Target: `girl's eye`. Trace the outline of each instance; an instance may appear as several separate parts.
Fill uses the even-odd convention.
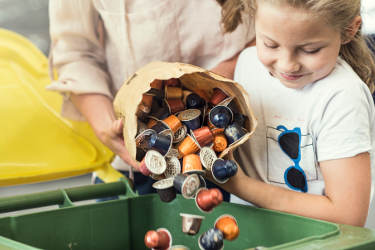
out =
[[[264,43],[264,46],[268,48],[274,49],[278,47],[278,46],[274,44],[270,44]]]
[[[309,54],[313,54],[318,52],[322,49],[321,48],[317,48],[317,49],[310,50],[304,49],[302,49],[303,52]]]

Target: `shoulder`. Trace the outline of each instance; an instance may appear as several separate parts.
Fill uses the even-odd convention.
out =
[[[330,75],[319,81],[314,84],[316,89],[322,97],[324,96],[330,99],[332,98],[336,98],[341,96],[347,100],[364,99],[372,99],[371,94],[367,86],[360,78],[350,66],[343,59],[339,58],[334,69]]]

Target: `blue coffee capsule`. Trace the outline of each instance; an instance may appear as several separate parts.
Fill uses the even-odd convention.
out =
[[[220,230],[215,228],[211,228],[200,236],[198,240],[199,246],[201,249],[206,250],[218,250],[223,248],[223,234]]]
[[[232,124],[225,128],[224,133],[228,141],[229,146],[230,145],[239,140],[247,133],[247,131],[237,123],[232,123]]]
[[[199,109],[190,109],[180,112],[178,115],[179,120],[189,129],[187,130],[194,130],[198,128],[200,128],[201,124],[200,118],[201,112]]]
[[[234,117],[233,122],[238,124],[242,127],[245,127],[245,122],[247,118],[248,117],[240,113],[235,112],[234,115]]]
[[[225,164],[227,173],[227,176],[230,177],[234,176],[237,172],[238,171],[238,167],[236,163],[234,161],[230,160],[225,160]]]
[[[227,181],[229,177],[227,171],[226,161],[222,159],[219,158],[215,160],[212,166],[211,171],[214,178],[216,180],[221,183],[223,183]]]
[[[209,113],[209,120],[215,127],[220,128],[225,128],[231,123],[233,116],[232,112],[228,107],[222,106],[216,106],[212,108]]]
[[[188,109],[198,109],[204,106],[205,102],[203,98],[201,98],[198,94],[192,93],[186,97],[186,105]]]
[[[157,151],[164,156],[165,155],[167,154],[172,144],[172,138],[170,135],[156,134],[152,134],[149,141],[150,147],[150,148]]]

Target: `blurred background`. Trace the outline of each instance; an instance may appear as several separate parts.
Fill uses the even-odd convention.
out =
[[[0,27],[6,29],[16,32],[24,36],[34,44],[48,57],[50,43],[49,34],[48,9],[48,0],[0,0]],[[91,183],[91,174],[71,178],[41,183],[4,187],[0,187],[0,197],[12,196],[22,194],[38,192],[82,185],[86,185]],[[363,9],[362,11],[362,15],[364,22],[363,31],[367,34],[375,34],[375,0],[362,0]],[[375,229],[375,205],[373,200],[370,210],[366,226],[367,228]],[[0,216],[17,214],[23,212],[11,212],[13,213],[2,214]],[[42,209],[50,209],[50,206]],[[32,209],[27,211],[27,212],[31,212],[34,210]]]

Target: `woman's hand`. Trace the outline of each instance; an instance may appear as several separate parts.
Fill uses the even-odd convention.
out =
[[[116,117],[113,109],[112,100],[107,96],[99,94],[84,94],[78,95],[72,94],[71,97],[73,103],[84,116],[91,126],[99,140],[105,145],[114,153],[122,158],[122,160],[134,168],[138,169],[138,162],[133,159],[124,145],[123,136],[123,123],[121,119],[116,120]]]

